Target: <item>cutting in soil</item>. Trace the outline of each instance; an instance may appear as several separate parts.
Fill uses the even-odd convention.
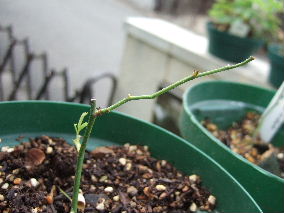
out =
[[[96,118],[115,109],[129,101],[144,99],[153,99],[191,80],[241,66],[253,60],[253,56],[241,63],[205,72],[194,71],[192,75],[174,83],[151,95],[133,96],[129,94],[126,98],[109,107],[102,109],[97,109],[95,99],[91,100],[90,112],[82,114],[78,123],[74,125],[77,137],[73,140],[75,146],[71,146],[63,139],[50,136],[41,136],[27,140],[15,147],[3,146],[0,155],[0,210],[4,213],[37,213],[41,212],[46,213],[60,212],[64,213],[91,212],[182,212],[212,211],[219,201],[209,191],[202,187],[200,177],[195,174],[186,175],[174,168],[168,161],[152,158],[147,146],[142,146],[126,144],[123,146],[99,147],[92,151],[86,151],[86,147],[92,131]],[[88,122],[83,121],[88,113]],[[85,133],[82,137],[81,132]]]

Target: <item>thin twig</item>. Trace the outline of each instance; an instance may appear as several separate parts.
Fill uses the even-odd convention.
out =
[[[100,110],[96,110],[96,102],[93,98],[91,101],[91,106],[88,123],[78,155],[76,168],[76,172],[73,192],[71,213],[77,213],[78,205],[78,194],[79,194],[83,163],[86,146],[95,122],[96,117],[103,114],[111,111],[115,109],[129,101],[133,100],[148,99],[153,99],[179,86],[191,80],[201,77],[236,68],[246,64],[254,59],[254,57],[251,57],[240,63],[234,65],[230,65],[220,68],[205,72],[201,73],[195,70],[192,75],[178,81],[150,95],[134,96],[128,95],[128,97],[121,100],[109,107]]]
[[[103,109],[97,110],[96,114],[94,115],[98,116],[111,111],[119,107],[127,102],[134,100],[147,99],[153,99],[177,87],[185,83],[194,79],[206,76],[220,72],[236,68],[244,65],[255,59],[255,58],[251,56],[251,57],[240,63],[233,65],[229,65],[216,69],[200,73],[198,71],[194,71],[192,75],[178,81],[150,95],[133,96],[129,94],[128,97],[127,97],[108,107]]]

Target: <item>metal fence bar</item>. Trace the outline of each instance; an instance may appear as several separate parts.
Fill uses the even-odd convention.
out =
[[[48,79],[50,73],[48,73],[47,60],[46,52],[41,54],[33,54],[33,63],[35,60],[39,60],[41,63],[43,72],[43,78],[44,80]],[[32,85],[33,83],[31,77],[31,73],[28,69],[27,74],[27,90],[28,98],[30,99],[34,99],[34,97],[32,95],[32,89],[33,91]],[[45,91],[44,94],[45,98],[48,99],[48,91]],[[44,81],[43,84],[45,83]]]
[[[52,79],[56,74],[57,73],[53,70],[45,76],[45,78],[44,82],[42,86],[39,90],[36,96],[35,97],[36,100],[40,100],[43,96],[45,96],[48,90],[48,86]]]
[[[2,63],[0,65],[0,73],[1,75],[2,71],[3,73],[6,66],[7,63],[11,57],[13,50],[17,42],[16,40],[13,40],[13,42],[11,42],[7,50],[5,55],[4,56]]]
[[[64,83],[64,100],[67,101],[68,101],[69,97],[69,79],[68,72],[67,68],[64,68],[62,72],[62,75]]]
[[[111,80],[112,84],[109,100],[108,98],[108,105],[111,105],[113,101],[114,95],[115,90],[117,86],[117,82],[116,78],[113,74],[109,73],[105,73],[103,74],[98,76],[94,78],[87,80],[78,95],[79,95],[79,101],[80,103],[84,103],[89,102],[89,101],[92,97],[92,91],[91,87],[100,80],[107,78]]]
[[[14,86],[12,90],[8,96],[7,100],[13,100],[17,99],[17,94],[22,84],[25,83],[28,99],[34,99],[38,100],[44,98],[48,100],[50,99],[50,93],[49,86],[51,82],[54,77],[59,76],[62,78],[64,99],[66,101],[73,101],[77,100],[81,103],[86,102],[93,96],[92,91],[92,86],[102,79],[111,79],[111,90],[108,102],[109,106],[113,102],[114,94],[115,90],[117,86],[117,82],[116,78],[113,74],[109,73],[105,73],[96,77],[89,79],[85,82],[80,90],[76,91],[74,96],[70,98],[69,91],[69,78],[68,71],[65,67],[62,71],[58,72],[54,70],[49,71],[48,58],[46,53],[38,54],[31,53],[28,39],[19,40],[14,37],[13,32],[12,26],[2,27],[0,24],[0,31],[4,31],[8,36],[9,43],[6,51],[0,64],[0,100],[4,100],[4,93],[2,81],[2,77],[7,65],[10,65],[9,69]],[[33,98],[33,93],[31,71],[30,67],[34,60],[41,60],[42,66],[41,65],[43,82],[40,86],[38,90],[34,92],[35,96]],[[23,66],[18,73],[16,72],[15,59],[14,55],[15,53],[15,47],[18,45],[23,46],[24,50],[25,57],[25,61]]]
[[[33,59],[33,54],[29,54],[26,61],[25,65],[22,70],[19,76],[19,78],[18,78],[12,91],[8,98],[8,100],[14,100],[16,96],[16,94],[24,78],[27,74],[29,72],[29,68],[31,63]]]

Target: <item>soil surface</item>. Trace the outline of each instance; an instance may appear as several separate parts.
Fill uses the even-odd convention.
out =
[[[258,137],[253,137],[253,134],[257,127],[260,116],[260,114],[255,112],[248,112],[244,118],[239,122],[234,123],[227,130],[223,130],[219,129],[217,125],[213,123],[208,119],[202,121],[203,126],[208,129],[211,133],[229,147],[235,152],[239,154],[251,162],[262,167],[267,170],[276,174],[283,178],[284,178],[284,151],[283,147],[279,148],[272,145],[263,141]]]
[[[214,209],[216,201],[215,197],[202,187],[200,177],[196,175],[187,176],[176,170],[171,164],[164,160],[158,160],[150,156],[147,146],[139,146],[126,144],[122,146],[100,147],[91,152],[87,152],[85,158],[81,188],[82,192],[80,199],[81,212],[89,213],[99,212],[194,212],[198,210],[207,211]],[[13,148],[3,146],[0,155],[0,212],[7,213],[70,213],[70,199],[61,191],[65,191],[72,198],[72,189],[74,178],[77,153],[73,146],[67,144],[64,139],[42,136],[23,143]]]

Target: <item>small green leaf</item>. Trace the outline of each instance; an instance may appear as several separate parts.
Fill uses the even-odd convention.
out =
[[[80,144],[81,137],[80,133],[86,126],[87,128],[88,123],[86,122],[83,123],[83,121],[85,117],[85,116],[89,113],[85,112],[80,116],[80,120],[79,118],[78,124],[74,124],[74,128],[76,133],[76,137],[77,138],[73,139],[73,143],[74,143],[78,152],[79,152],[81,147],[81,142]]]
[[[80,131],[83,130],[88,124],[89,123],[85,122],[79,126],[78,131],[78,132],[82,132]]]
[[[74,124],[74,126],[77,136],[79,134],[78,127],[77,129],[77,124]]]
[[[79,128],[81,126],[83,121],[85,117],[88,113],[89,112],[86,112],[82,113],[82,115],[80,117],[78,124]]]

